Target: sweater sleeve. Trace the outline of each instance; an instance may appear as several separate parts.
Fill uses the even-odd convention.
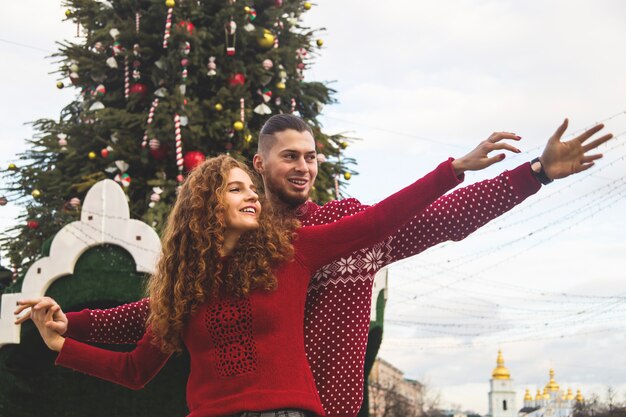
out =
[[[115,352],[88,345],[67,337],[63,346],[56,360],[55,364],[79,371],[135,390],[143,388],[160,370],[167,361],[170,355],[162,352],[159,347],[152,343],[153,334],[148,330],[132,352]]]
[[[67,312],[68,328],[65,336],[78,340],[94,343],[121,344],[135,344],[141,339],[145,332],[145,326],[149,309],[149,299],[145,298],[139,301],[104,310],[98,309],[91,310],[85,309],[79,312]]]
[[[321,266],[361,248],[367,247],[386,238],[414,216],[446,192],[460,183],[460,179],[455,174],[451,164],[454,159],[450,158],[428,174],[414,183],[380,202],[355,215],[345,217],[334,223],[302,228],[298,230],[299,237],[296,243],[299,255],[303,256],[303,260],[313,271]]]
[[[386,263],[394,262],[411,256],[421,252],[439,243],[450,240],[457,241],[461,240],[490,221],[510,210],[538,191],[541,185],[536,178],[532,175],[529,163],[525,163],[510,171],[506,171],[494,178],[476,183],[459,189],[440,198],[400,228],[392,237],[389,243],[390,253]]]

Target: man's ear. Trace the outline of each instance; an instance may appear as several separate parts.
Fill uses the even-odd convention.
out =
[[[254,155],[253,160],[253,166],[256,171],[260,174],[264,174],[264,165],[263,156],[258,153]]]

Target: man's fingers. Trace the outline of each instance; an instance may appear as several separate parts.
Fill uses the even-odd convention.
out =
[[[594,162],[588,162],[590,163],[580,165],[576,171],[576,173],[579,173],[584,171],[594,166]]]
[[[587,155],[583,156],[581,163],[582,164],[590,163],[590,162],[594,161],[603,157],[603,154],[596,154],[592,155]]]
[[[596,139],[595,139],[582,147],[583,151],[586,152],[588,151],[596,148],[613,138],[613,134],[608,134]]]
[[[575,138],[575,140],[577,140],[581,143],[582,143],[599,131],[604,128],[604,124],[598,124],[587,130]]]
[[[15,321],[15,324],[21,324],[25,322],[30,319],[31,315],[30,311],[21,316],[22,317],[17,317]]]
[[[568,120],[566,117],[563,122],[557,129],[550,139],[549,140],[549,141],[560,140],[560,139],[566,130],[568,126]]]

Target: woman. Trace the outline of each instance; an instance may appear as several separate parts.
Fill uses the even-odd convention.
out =
[[[190,416],[231,416],[250,411],[295,410],[312,415],[324,414],[304,352],[303,319],[306,290],[313,271],[337,258],[380,241],[441,195],[459,183],[450,159],[419,181],[365,211],[332,224],[297,229],[297,221],[261,208],[254,183],[246,167],[228,156],[220,156],[206,161],[192,172],[182,187],[163,236],[163,251],[155,273],[149,280],[150,311],[148,332],[131,353],[111,352],[64,338],[46,326],[54,311],[34,313],[32,317],[48,346],[59,353],[56,363],[135,389],[141,388],[159,371],[171,353],[187,347],[191,358],[191,369],[187,387],[187,398]]]

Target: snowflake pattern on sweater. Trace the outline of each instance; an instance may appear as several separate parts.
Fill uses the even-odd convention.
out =
[[[330,417],[355,417],[362,403],[364,359],[370,321],[372,287],[375,273],[383,267],[421,252],[439,243],[450,240],[459,241],[486,223],[511,209],[539,190],[540,184],[532,174],[528,162],[510,171],[506,171],[495,178],[473,184],[441,197],[384,241],[366,249],[362,249],[318,269],[312,280],[308,290],[305,313],[305,345],[307,355],[326,414]],[[74,337],[89,341],[107,343],[133,343],[142,338],[149,300],[145,300],[108,310],[94,310],[71,314],[69,333]],[[331,202],[320,207],[309,201],[295,212],[304,227],[334,222],[343,217],[363,211],[368,207],[351,198]]]

